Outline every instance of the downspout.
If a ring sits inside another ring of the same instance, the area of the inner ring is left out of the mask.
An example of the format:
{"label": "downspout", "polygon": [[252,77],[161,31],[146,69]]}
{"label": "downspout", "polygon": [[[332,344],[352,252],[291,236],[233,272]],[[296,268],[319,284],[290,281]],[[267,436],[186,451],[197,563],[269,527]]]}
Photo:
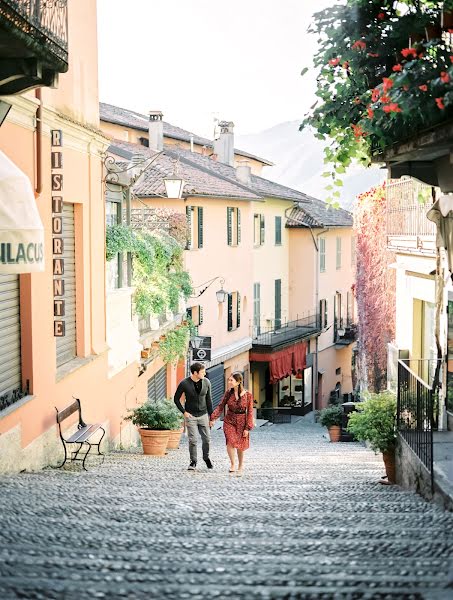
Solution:
{"label": "downspout", "polygon": [[35,193],[36,199],[42,192],[42,121],[42,99],[41,88],[36,88],[35,92],[35,96],[39,103],[36,114],[36,170]]}

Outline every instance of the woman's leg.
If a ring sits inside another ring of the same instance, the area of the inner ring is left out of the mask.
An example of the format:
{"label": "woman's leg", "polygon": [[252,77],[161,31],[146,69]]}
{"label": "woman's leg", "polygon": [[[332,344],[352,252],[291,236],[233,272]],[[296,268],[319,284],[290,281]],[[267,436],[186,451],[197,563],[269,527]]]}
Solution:
{"label": "woman's leg", "polygon": [[235,455],[234,448],[231,446],[227,444],[227,451],[230,461],[231,465],[230,467],[230,471],[234,471],[235,469]]}
{"label": "woman's leg", "polygon": [[237,449],[238,461],[238,470],[240,471],[244,470],[243,469],[244,451],[239,449]]}

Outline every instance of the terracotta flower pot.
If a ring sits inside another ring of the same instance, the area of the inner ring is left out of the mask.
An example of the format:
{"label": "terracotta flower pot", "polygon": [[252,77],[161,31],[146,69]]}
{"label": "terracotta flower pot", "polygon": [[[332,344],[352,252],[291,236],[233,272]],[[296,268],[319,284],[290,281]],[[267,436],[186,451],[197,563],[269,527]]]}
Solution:
{"label": "terracotta flower pot", "polygon": [[389,483],[396,483],[396,476],[395,455],[395,451],[390,451],[388,452],[383,452],[383,459],[388,480]]}
{"label": "terracotta flower pot", "polygon": [[167,447],[167,449],[171,449],[171,450],[180,448],[179,447],[180,441],[183,430],[182,428],[178,430],[171,430],[169,433],[169,439]]}
{"label": "terracotta flower pot", "polygon": [[341,434],[341,430],[340,426],[330,426],[328,429],[329,434],[331,443],[332,442],[339,442],[340,440]]}
{"label": "terracotta flower pot", "polygon": [[145,455],[161,456],[165,455],[170,433],[170,430],[152,430],[139,428],[143,449]]}

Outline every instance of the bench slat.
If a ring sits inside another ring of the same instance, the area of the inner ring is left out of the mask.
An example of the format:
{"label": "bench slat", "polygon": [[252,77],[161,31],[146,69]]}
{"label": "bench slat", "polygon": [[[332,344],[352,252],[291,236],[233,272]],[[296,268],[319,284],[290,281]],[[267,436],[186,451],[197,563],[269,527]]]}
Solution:
{"label": "bench slat", "polygon": [[86,441],[97,431],[101,428],[101,424],[94,424],[92,425],[88,425],[76,431],[70,438],[65,441],[68,443],[81,443]]}
{"label": "bench slat", "polygon": [[77,400],[71,404],[60,411],[57,411],[57,423],[60,423],[71,415],[75,412],[79,410],[80,410],[80,404],[78,400]]}

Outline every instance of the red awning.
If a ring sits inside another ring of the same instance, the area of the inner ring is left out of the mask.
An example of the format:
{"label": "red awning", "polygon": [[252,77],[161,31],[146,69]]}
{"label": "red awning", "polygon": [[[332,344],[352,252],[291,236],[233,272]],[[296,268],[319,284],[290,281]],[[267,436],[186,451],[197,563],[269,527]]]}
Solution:
{"label": "red awning", "polygon": [[307,346],[306,342],[302,342],[291,347],[271,353],[264,353],[250,352],[250,361],[263,362],[268,362],[270,371],[270,383],[272,384],[292,374],[295,374],[306,367],[306,362]]}

